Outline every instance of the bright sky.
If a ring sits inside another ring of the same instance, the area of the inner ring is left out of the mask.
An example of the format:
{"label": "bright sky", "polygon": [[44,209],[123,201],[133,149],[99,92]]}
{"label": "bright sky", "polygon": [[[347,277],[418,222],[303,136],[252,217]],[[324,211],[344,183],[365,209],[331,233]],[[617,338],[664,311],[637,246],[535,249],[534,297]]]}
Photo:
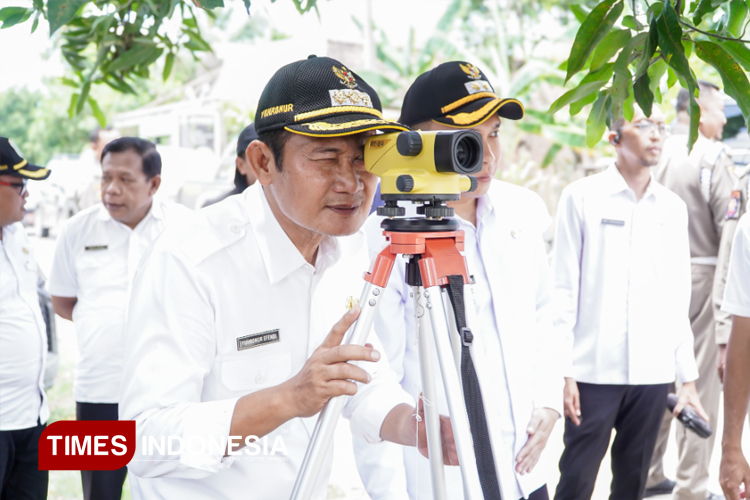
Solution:
{"label": "bright sky", "polygon": [[[63,76],[64,67],[59,50],[55,50],[53,41],[49,39],[48,24],[44,21],[40,22],[36,33],[30,34],[31,21],[0,31],[0,92],[12,87],[41,88],[43,76]],[[319,0],[320,19],[312,12],[300,17],[290,0],[277,0],[274,4],[269,0],[252,0],[251,13],[264,11],[281,33],[321,40],[327,39],[356,42],[361,42],[360,32],[352,20],[352,15],[364,23],[367,0]],[[373,0],[372,14],[375,24],[385,30],[390,41],[397,45],[405,45],[409,35],[410,27],[414,25],[417,42],[427,39],[431,34],[436,24],[451,0]],[[0,8],[10,6],[31,6],[31,0],[0,0]],[[236,12],[245,12],[239,0],[224,0],[228,4],[237,7]],[[245,18],[238,16],[233,18],[232,25],[240,25]]]}

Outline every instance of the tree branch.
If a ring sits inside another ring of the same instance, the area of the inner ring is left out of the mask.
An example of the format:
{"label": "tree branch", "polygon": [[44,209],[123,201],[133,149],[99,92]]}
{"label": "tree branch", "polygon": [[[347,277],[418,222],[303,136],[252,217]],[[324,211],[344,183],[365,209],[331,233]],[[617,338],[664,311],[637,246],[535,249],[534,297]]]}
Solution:
{"label": "tree branch", "polygon": [[727,37],[704,31],[693,26],[685,22],[681,19],[679,19],[679,23],[691,30],[705,35],[710,37],[724,40],[728,41],[732,41],[750,44],[750,40],[745,40],[741,38]]}

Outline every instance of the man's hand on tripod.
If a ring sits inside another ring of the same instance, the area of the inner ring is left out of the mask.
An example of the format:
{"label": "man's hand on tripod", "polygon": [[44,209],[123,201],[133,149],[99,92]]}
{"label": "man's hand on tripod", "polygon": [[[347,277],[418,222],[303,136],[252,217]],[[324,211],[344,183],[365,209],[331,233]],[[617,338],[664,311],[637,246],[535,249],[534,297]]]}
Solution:
{"label": "man's hand on tripod", "polygon": [[342,317],[333,327],[323,342],[313,353],[300,371],[293,377],[282,385],[287,387],[288,404],[293,406],[291,413],[292,417],[309,417],[318,413],[331,398],[342,395],[353,396],[358,391],[355,382],[370,383],[371,376],[367,371],[348,362],[363,361],[376,362],[380,357],[380,353],[373,349],[371,345],[340,345],[346,332],[356,320],[360,311],[359,306],[355,306]]}
{"label": "man's hand on tripod", "polygon": [[516,458],[516,471],[522,475],[531,472],[537,463],[557,420],[560,416],[558,412],[549,408],[537,408],[532,412],[532,416],[526,430],[529,438],[524,446]]}
{"label": "man's hand on tripod", "polygon": [[[440,414],[441,439],[443,456],[443,463],[446,465],[459,465],[459,462],[456,448],[454,435],[451,423],[450,418]],[[420,418],[418,421],[418,439],[417,443],[419,452],[425,457],[429,459],[425,420],[424,405],[424,401],[421,394],[418,400],[418,414]]]}

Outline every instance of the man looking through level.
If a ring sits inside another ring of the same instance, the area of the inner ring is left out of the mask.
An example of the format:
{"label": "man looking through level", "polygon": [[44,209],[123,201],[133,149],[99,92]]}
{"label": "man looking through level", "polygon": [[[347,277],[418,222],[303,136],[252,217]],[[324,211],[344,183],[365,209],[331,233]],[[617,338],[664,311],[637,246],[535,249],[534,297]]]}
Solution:
{"label": "man looking through level", "polygon": [[[363,145],[371,130],[406,130],[402,125],[382,119],[379,97],[369,85],[336,60],[312,56],[279,69],[262,92],[255,124],[260,139],[249,144],[246,154],[258,182],[244,192],[199,211],[184,227],[168,228],[143,263],[134,282],[125,355],[126,375],[120,399],[121,418],[136,420],[139,449],[129,465],[133,498],[246,498],[251,486],[255,499],[289,498],[320,409],[333,396],[350,395],[344,410],[354,432],[373,442],[384,440],[416,446],[413,400],[400,390],[380,353],[368,346],[339,345],[347,329],[357,319],[358,307],[341,317],[347,298],[361,294],[361,272],[369,266],[364,236],[358,231],[369,211],[377,179],[364,168]],[[141,448],[142,438],[176,436],[188,443],[240,437],[222,449],[189,447],[175,455]],[[239,449],[259,438],[282,445],[281,455],[254,457],[251,449]],[[330,448],[316,482],[314,498],[325,498],[332,457]],[[445,461],[456,463],[456,454],[449,422],[443,419]],[[420,446],[425,444],[424,424],[419,424]],[[358,367],[349,361],[366,361]]]}

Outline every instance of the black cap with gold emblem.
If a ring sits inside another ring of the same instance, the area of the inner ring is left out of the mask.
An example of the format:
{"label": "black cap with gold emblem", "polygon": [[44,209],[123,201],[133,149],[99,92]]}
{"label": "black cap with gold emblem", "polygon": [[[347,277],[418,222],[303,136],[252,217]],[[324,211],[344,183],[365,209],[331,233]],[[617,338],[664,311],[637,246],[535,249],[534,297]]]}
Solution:
{"label": "black cap with gold emblem", "polygon": [[347,135],[372,130],[408,130],[408,128],[398,123],[383,119],[381,103],[377,94],[364,80],[338,61],[327,57],[311,56],[305,60],[294,62],[279,69],[268,82],[260,98],[255,119],[255,126],[258,134],[281,129],[305,135],[326,137]]}
{"label": "black cap with gold emblem", "polygon": [[0,137],[0,175],[10,175],[33,180],[43,180],[50,176],[51,171],[44,167],[40,167],[29,163],[19,155],[10,142],[8,138]]}
{"label": "black cap with gold emblem", "polygon": [[464,128],[479,125],[495,113],[502,117],[517,120],[523,117],[524,111],[522,104],[518,100],[498,97],[484,73],[471,63],[458,61],[444,63],[420,75],[411,86],[405,96],[399,121],[409,126],[431,120],[451,126]]}

